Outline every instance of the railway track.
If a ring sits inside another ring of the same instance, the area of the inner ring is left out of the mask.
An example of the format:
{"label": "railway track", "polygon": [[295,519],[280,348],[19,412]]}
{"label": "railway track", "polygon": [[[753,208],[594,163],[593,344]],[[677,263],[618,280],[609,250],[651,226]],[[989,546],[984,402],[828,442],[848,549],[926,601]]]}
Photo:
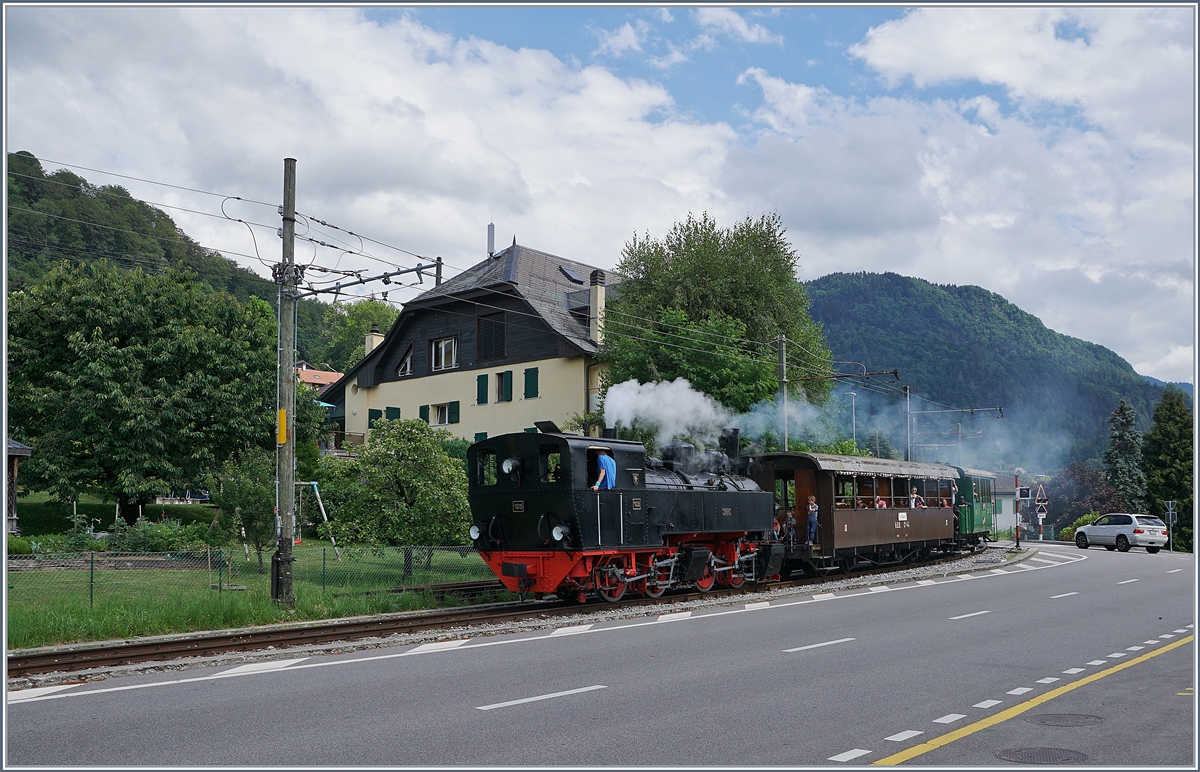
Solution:
{"label": "railway track", "polygon": [[[549,618],[648,605],[666,605],[705,598],[751,594],[783,588],[816,585],[849,577],[842,573],[740,587],[719,589],[704,593],[693,590],[667,594],[658,599],[636,598],[614,603],[569,604],[560,600],[504,603],[376,617],[274,626],[227,633],[205,634],[150,641],[132,641],[106,645],[88,646],[68,650],[8,654],[7,673],[10,678],[57,672],[71,672],[89,669],[245,651],[339,642],[479,624],[489,624]],[[859,577],[955,561],[957,556],[914,564],[891,566],[856,571],[850,576]],[[502,586],[494,582],[473,582],[438,585],[438,591],[448,594],[458,589],[481,591],[478,585],[489,584],[485,591],[493,591]]]}

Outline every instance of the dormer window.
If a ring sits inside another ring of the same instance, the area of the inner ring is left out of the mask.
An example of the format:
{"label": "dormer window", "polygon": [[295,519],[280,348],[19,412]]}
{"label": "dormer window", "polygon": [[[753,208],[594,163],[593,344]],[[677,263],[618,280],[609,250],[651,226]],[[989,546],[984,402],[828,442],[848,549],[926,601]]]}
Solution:
{"label": "dormer window", "polygon": [[431,341],[431,370],[436,372],[451,369],[458,368],[458,338],[457,336]]}
{"label": "dormer window", "polygon": [[412,375],[412,347],[410,346],[397,368],[396,373],[397,377],[403,377]]}

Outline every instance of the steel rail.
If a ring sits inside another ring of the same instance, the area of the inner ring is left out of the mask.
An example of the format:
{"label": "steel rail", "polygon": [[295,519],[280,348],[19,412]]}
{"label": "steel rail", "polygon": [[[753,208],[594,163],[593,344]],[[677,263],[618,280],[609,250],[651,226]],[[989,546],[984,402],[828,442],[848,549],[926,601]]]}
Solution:
{"label": "steel rail", "polygon": [[[782,588],[824,584],[833,581],[949,562],[966,556],[951,556],[923,562],[894,565],[854,571],[850,574],[835,573],[761,584],[748,583],[739,588],[718,588],[705,593],[696,590],[669,593],[659,598],[638,597],[616,602],[581,605],[558,600],[488,604],[458,609],[409,612],[398,615],[279,625],[225,633],[203,633],[164,640],[111,643],[60,651],[13,653],[7,655],[7,676],[11,678],[56,672],[67,672],[235,652],[339,642],[479,624],[540,619],[648,605],[667,605],[707,598],[766,592]],[[456,585],[480,585],[478,581],[439,586],[450,589]]]}

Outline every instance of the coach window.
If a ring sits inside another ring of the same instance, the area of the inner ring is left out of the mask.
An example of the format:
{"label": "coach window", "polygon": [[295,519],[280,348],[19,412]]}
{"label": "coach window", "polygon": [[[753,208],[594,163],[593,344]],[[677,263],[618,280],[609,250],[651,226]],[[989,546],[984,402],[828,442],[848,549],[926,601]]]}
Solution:
{"label": "coach window", "polygon": [[909,478],[897,477],[892,479],[893,495],[893,506],[902,509],[906,509],[910,507],[909,492],[911,486]]}
{"label": "coach window", "polygon": [[878,500],[882,500],[884,507],[889,507],[893,506],[891,502],[892,492],[892,478],[880,477],[877,480],[877,491],[876,496]]}
{"label": "coach window", "polygon": [[494,486],[497,482],[497,453],[493,450],[486,450],[479,453],[477,457],[477,465],[478,463],[477,476],[478,484],[482,486]]}
{"label": "coach window", "polygon": [[854,478],[850,476],[842,476],[840,475],[835,477],[835,498],[834,503],[836,508],[853,508],[854,490]]}
{"label": "coach window", "polygon": [[951,481],[947,480],[938,480],[939,500],[939,507],[950,507],[952,503],[952,496]]}
{"label": "coach window", "polygon": [[855,478],[856,480],[856,508],[874,508],[875,504],[875,478],[871,476],[859,476]]}
{"label": "coach window", "polygon": [[563,471],[561,467],[561,457],[558,445],[542,445],[539,450],[539,481],[550,483],[561,482],[564,478]]}

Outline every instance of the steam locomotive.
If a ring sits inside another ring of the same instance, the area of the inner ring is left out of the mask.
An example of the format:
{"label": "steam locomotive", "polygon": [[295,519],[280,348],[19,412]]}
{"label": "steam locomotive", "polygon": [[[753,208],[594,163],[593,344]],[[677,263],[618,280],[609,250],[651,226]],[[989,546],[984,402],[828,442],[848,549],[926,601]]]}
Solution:
{"label": "steam locomotive", "polygon": [[[990,473],[938,465],[789,452],[741,456],[736,428],[722,433],[721,450],[696,450],[687,443],[665,445],[661,460],[648,457],[642,443],[562,433],[552,422],[537,422],[539,433],[515,433],[482,440],[468,449],[470,538],[487,564],[511,592],[553,594],[571,602],[585,602],[591,592],[609,603],[631,594],[657,598],[672,587],[693,586],[700,591],[764,582],[799,571],[810,574],[904,561],[978,540],[990,529],[990,512],[983,518],[984,500],[968,505],[959,481],[990,478]],[[810,494],[816,496],[821,511],[817,542],[807,546],[778,527],[789,501],[805,501]],[[615,460],[615,488],[593,491],[603,453]],[[918,487],[921,502],[907,496]],[[863,501],[866,492],[873,494],[868,508]]]}

